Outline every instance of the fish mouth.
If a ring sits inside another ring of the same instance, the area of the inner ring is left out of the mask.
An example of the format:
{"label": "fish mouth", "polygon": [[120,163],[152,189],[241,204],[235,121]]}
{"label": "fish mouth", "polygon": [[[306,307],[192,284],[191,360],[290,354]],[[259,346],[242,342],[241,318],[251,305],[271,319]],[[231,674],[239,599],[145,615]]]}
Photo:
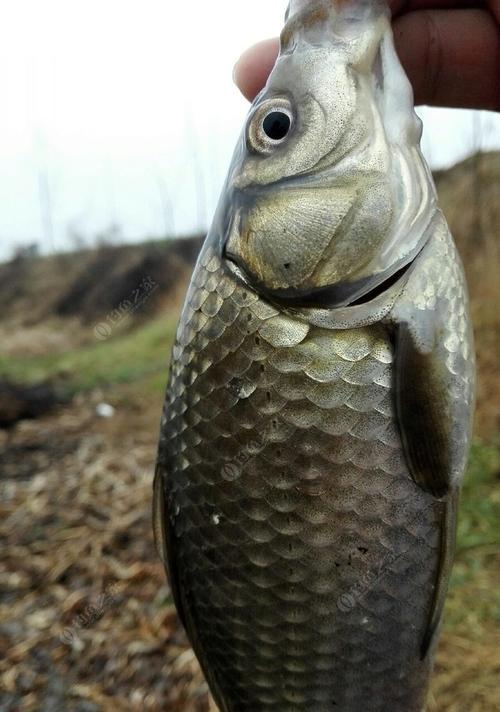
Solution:
{"label": "fish mouth", "polygon": [[304,290],[291,287],[283,289],[270,289],[253,275],[248,272],[235,256],[224,251],[223,257],[229,269],[247,285],[269,300],[289,307],[302,308],[327,308],[331,309],[360,306],[371,302],[398,285],[402,288],[408,277],[413,266],[425,245],[423,245],[417,252],[404,262],[399,262],[379,274],[368,276],[352,282],[342,282]]}

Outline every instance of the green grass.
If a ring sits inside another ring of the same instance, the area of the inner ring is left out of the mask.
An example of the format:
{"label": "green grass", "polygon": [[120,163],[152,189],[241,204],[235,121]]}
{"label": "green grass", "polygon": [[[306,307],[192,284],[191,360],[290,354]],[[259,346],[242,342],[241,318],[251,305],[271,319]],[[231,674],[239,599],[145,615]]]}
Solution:
{"label": "green grass", "polygon": [[0,375],[21,383],[30,383],[47,379],[63,379],[70,394],[83,390],[139,381],[145,378],[151,379],[153,383],[164,384],[171,344],[174,338],[176,319],[161,318],[150,322],[139,328],[123,333],[113,333],[105,340],[94,339],[91,343],[74,350],[34,357],[16,358],[0,356]]}
{"label": "green grass", "polygon": [[450,628],[465,626],[474,634],[483,635],[485,625],[491,625],[493,621],[500,622],[500,574],[499,570],[500,546],[500,443],[486,443],[476,440],[472,447],[462,493],[459,514],[456,557],[452,575],[445,616],[445,625]]}

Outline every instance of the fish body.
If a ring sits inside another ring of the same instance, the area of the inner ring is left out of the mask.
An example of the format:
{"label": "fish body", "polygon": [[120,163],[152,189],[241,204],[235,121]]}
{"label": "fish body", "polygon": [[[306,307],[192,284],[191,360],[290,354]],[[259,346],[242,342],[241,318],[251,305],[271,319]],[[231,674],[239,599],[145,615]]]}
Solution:
{"label": "fish body", "polygon": [[412,107],[411,92],[393,50],[389,19],[383,3],[292,0],[281,40],[281,55],[264,91],[257,97],[238,145],[215,219],[196,265],[177,331],[162,422],[154,491],[155,536],[168,573],[176,605],[221,712],[366,712],[420,712],[424,709],[433,653],[453,556],[457,499],[468,449],[474,384],[474,358],[463,270],[418,147],[419,126]]}

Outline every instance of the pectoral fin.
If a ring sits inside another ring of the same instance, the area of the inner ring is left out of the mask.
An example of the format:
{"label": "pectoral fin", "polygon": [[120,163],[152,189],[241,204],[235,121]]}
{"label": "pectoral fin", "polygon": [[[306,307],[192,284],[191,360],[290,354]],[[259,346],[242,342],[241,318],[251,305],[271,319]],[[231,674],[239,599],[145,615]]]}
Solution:
{"label": "pectoral fin", "polygon": [[403,323],[398,326],[396,345],[396,364],[395,376],[396,410],[407,465],[414,482],[426,492],[441,500],[440,551],[433,596],[427,624],[422,640],[420,653],[422,658],[426,656],[432,644],[441,619],[454,557],[456,529],[456,515],[458,503],[458,485],[461,475],[463,453],[453,436],[454,429],[462,416],[451,395],[453,390],[453,375],[447,368],[445,355],[440,348],[440,340],[437,328],[434,337],[435,349],[425,351],[417,345],[415,338],[407,324]]}
{"label": "pectoral fin", "polygon": [[446,377],[446,367],[439,357],[439,353],[436,349],[426,353],[420,351],[407,324],[403,323],[398,326],[396,346],[395,388],[397,417],[408,468],[413,479],[424,490],[439,498],[445,496],[449,490],[453,466],[452,457],[451,418],[449,398],[449,384]]}
{"label": "pectoral fin", "polygon": [[449,580],[453,564],[455,547],[458,501],[458,490],[454,490],[443,504],[444,509],[441,521],[441,534],[440,557],[432,605],[428,622],[421,644],[421,659],[425,657],[431,646],[440,623],[447,593]]}

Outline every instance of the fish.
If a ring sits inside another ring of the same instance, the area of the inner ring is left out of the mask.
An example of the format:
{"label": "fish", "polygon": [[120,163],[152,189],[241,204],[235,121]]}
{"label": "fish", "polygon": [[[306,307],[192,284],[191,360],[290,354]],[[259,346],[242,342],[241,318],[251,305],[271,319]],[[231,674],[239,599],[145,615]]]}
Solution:
{"label": "fish", "polygon": [[420,147],[422,124],[415,112],[411,86],[395,52],[388,4],[378,0],[290,0],[280,41],[280,53],[267,83],[251,107],[237,145],[215,215],[192,276],[173,345],[153,489],[154,533],[180,617],[220,712],[423,712],[454,554],[458,500],[469,448],[474,400],[474,349],[464,272]]}

